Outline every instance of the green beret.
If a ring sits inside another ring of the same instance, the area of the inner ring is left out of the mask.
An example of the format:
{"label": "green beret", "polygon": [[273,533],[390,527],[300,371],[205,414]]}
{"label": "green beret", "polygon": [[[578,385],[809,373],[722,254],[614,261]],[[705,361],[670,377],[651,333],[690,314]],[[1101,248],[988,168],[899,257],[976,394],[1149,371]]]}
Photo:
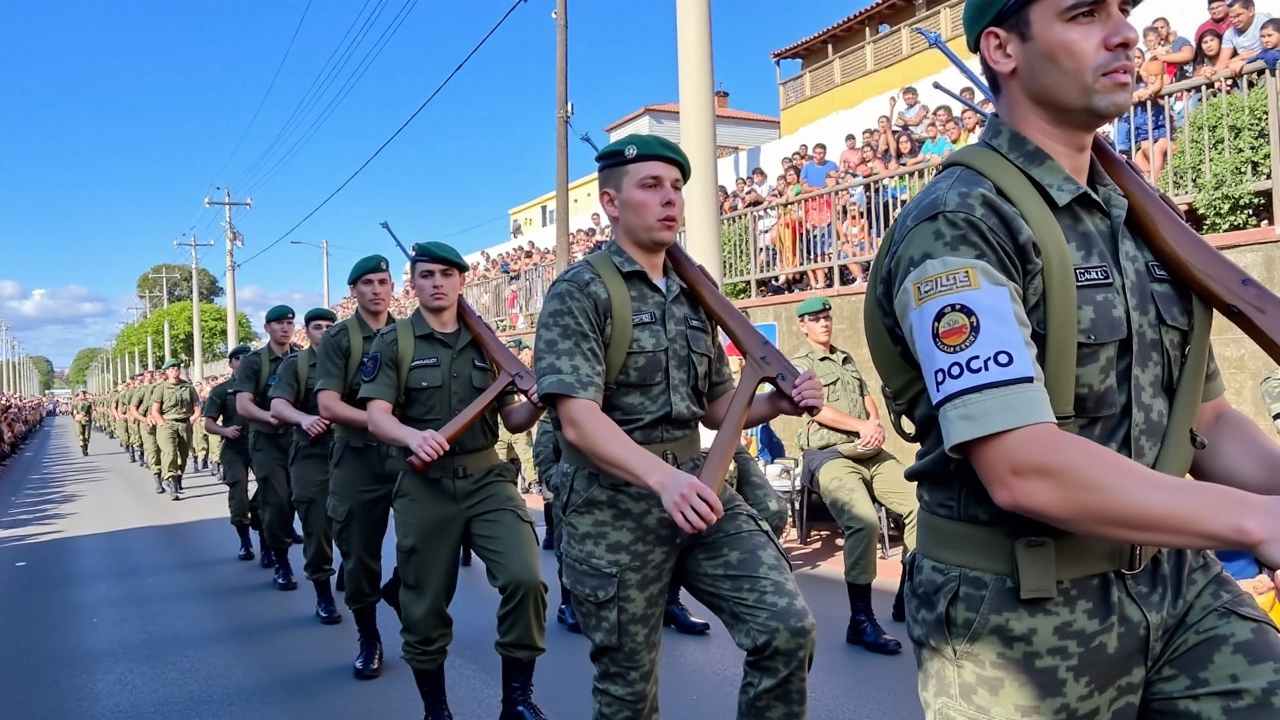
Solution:
{"label": "green beret", "polygon": [[307,312],[304,318],[304,325],[310,325],[313,321],[322,320],[337,323],[337,316],[333,311],[327,308],[313,308]]}
{"label": "green beret", "polygon": [[228,361],[247,354],[252,351],[251,347],[246,344],[241,344],[231,349],[228,353]]}
{"label": "green beret", "polygon": [[354,285],[365,275],[382,272],[389,272],[389,265],[388,261],[384,256],[378,255],[371,255],[356,262],[353,266],[348,276],[347,281],[347,285]]}
{"label": "green beret", "polygon": [[471,268],[454,248],[444,243],[431,241],[413,244],[411,263],[424,262],[443,265],[455,268],[461,272],[468,272]]}
{"label": "green beret", "polygon": [[679,169],[683,180],[687,181],[691,174],[689,160],[684,151],[675,143],[661,136],[646,134],[631,134],[609,144],[599,151],[595,158],[599,171],[614,167],[619,167],[646,161],[657,161],[667,163]]}
{"label": "green beret", "polygon": [[265,316],[265,322],[269,323],[286,320],[293,320],[295,316],[294,310],[290,307],[286,305],[278,305],[268,310]]}
{"label": "green beret", "polygon": [[181,368],[181,364],[176,360],[170,360],[164,364],[161,368],[162,371],[166,371],[171,368]]}
{"label": "green beret", "polygon": [[823,297],[811,297],[800,304],[797,309],[797,317],[802,318],[808,315],[831,310],[831,305],[827,298]]}
{"label": "green beret", "polygon": [[1001,23],[1016,11],[1030,4],[1034,0],[966,0],[963,10],[962,23],[967,45],[970,52],[977,54],[980,37],[986,29],[997,25],[997,19]]}

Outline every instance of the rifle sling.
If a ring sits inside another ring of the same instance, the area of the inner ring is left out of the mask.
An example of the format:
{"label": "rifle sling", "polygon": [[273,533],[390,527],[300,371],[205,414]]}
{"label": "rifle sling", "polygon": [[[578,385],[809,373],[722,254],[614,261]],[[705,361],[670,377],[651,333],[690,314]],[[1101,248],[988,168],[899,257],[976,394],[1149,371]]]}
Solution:
{"label": "rifle sling", "polygon": [[611,328],[605,354],[605,386],[607,391],[613,388],[630,346],[632,331],[632,309],[631,300],[622,275],[612,260],[605,252],[599,251],[587,255],[585,259],[599,275],[609,297],[611,316],[610,324]]}

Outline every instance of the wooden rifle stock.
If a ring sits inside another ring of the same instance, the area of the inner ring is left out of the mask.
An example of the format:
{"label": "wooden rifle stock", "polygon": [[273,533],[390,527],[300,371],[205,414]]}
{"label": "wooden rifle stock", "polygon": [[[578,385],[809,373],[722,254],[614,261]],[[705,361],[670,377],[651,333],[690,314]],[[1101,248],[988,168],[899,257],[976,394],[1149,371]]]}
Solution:
{"label": "wooden rifle stock", "polygon": [[1091,150],[1101,167],[1129,200],[1128,216],[1134,230],[1170,274],[1176,277],[1251,339],[1275,362],[1280,363],[1280,298],[1211,245],[1185,222],[1170,199],[1147,182],[1142,173],[1100,136],[1095,136]]}
{"label": "wooden rifle stock", "polygon": [[[477,399],[450,421],[439,432],[450,445],[467,430],[482,415],[501,393],[513,384],[527,398],[536,386],[536,380],[532,372],[501,340],[482,318],[460,297],[458,307],[459,320],[468,330],[479,344],[486,355],[499,372],[494,382]],[[427,463],[410,452],[408,462],[415,472],[425,472]]]}
{"label": "wooden rifle stock", "polygon": [[672,245],[665,253],[676,274],[688,287],[704,311],[726,334],[742,354],[745,362],[740,381],[734,391],[720,427],[701,468],[699,480],[717,494],[726,476],[740,440],[752,402],[761,383],[769,383],[789,402],[798,372],[794,365],[722,294],[705,268],[698,264],[678,245]]}

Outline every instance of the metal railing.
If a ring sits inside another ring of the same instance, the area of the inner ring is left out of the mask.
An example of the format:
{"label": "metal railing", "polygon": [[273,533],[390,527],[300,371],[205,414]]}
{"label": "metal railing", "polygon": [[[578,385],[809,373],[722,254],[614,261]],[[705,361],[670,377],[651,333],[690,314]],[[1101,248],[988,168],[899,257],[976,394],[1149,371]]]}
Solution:
{"label": "metal railing", "polygon": [[919,27],[938,32],[946,42],[963,35],[962,15],[964,0],[953,0],[906,22],[806,69],[798,75],[779,81],[780,108],[784,109],[889,66],[928,49],[928,43],[913,28]]}

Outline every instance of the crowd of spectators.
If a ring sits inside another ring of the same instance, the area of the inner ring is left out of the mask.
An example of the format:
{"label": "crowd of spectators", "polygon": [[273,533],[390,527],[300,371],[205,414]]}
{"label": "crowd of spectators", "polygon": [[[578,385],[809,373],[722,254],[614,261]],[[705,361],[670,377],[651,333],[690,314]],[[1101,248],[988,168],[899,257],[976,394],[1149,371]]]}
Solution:
{"label": "crowd of spectators", "polygon": [[0,464],[11,458],[32,434],[41,426],[50,404],[43,398],[30,398],[12,394],[0,394]]}

